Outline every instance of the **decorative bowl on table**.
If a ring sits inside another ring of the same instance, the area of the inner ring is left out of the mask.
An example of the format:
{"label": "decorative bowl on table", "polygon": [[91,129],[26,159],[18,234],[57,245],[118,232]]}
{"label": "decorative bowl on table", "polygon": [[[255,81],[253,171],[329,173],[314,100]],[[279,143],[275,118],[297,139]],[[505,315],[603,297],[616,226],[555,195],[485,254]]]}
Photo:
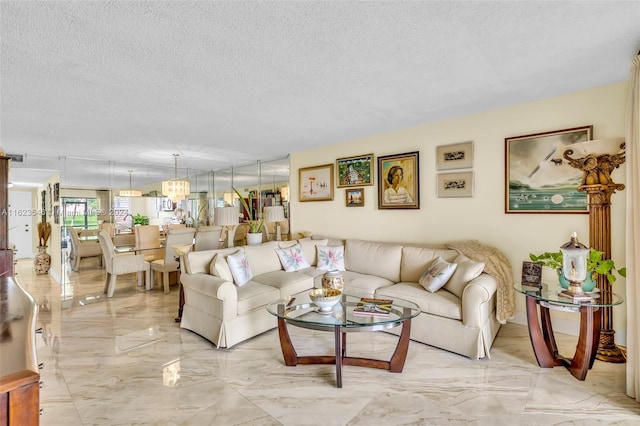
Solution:
{"label": "decorative bowl on table", "polygon": [[311,300],[319,309],[319,313],[331,313],[333,310],[333,306],[340,301],[342,294],[341,290],[329,288],[317,288],[309,291],[309,296]]}

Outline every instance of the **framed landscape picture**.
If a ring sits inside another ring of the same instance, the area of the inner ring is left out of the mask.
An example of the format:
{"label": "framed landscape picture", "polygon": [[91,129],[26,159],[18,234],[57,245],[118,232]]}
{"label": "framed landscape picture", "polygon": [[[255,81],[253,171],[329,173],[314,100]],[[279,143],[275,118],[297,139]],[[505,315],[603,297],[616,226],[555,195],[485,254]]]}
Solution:
{"label": "framed landscape picture", "polygon": [[364,188],[350,188],[345,190],[346,199],[345,201],[347,207],[360,207],[364,206]]}
{"label": "framed landscape picture", "polygon": [[473,164],[473,141],[468,142],[438,146],[436,149],[436,157],[437,159],[436,164],[437,170],[447,170],[456,169],[471,168]]}
{"label": "framed landscape picture", "polygon": [[333,200],[333,164],[327,164],[318,166],[303,168],[299,168],[299,201],[303,202],[308,201],[322,201]]}
{"label": "framed landscape picture", "polygon": [[437,195],[439,198],[462,197],[473,197],[474,191],[474,176],[473,172],[463,172],[459,173],[442,173],[437,175]]}
{"label": "framed landscape picture", "polygon": [[378,157],[378,209],[416,209],[420,208],[419,201],[419,153],[417,151],[405,153]]}
{"label": "framed landscape picture", "polygon": [[337,188],[343,187],[362,186],[373,185],[373,154],[367,154],[358,156],[336,159],[337,177]]}
{"label": "framed landscape picture", "polygon": [[571,167],[563,157],[563,153],[575,144],[592,139],[592,126],[579,127],[541,133],[505,138],[505,213],[588,213],[587,193],[577,191],[582,179],[582,172],[578,169]]}

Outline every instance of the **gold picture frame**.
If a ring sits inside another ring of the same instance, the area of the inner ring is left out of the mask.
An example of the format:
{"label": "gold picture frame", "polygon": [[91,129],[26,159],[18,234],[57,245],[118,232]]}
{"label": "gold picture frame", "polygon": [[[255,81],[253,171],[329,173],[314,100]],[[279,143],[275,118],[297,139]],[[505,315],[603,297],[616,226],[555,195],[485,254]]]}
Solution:
{"label": "gold picture frame", "polygon": [[345,199],[346,207],[363,207],[365,202],[364,193],[364,188],[349,188],[345,190]]}
{"label": "gold picture frame", "polygon": [[311,167],[299,168],[299,202],[316,201],[328,201],[333,200],[334,194],[333,190],[334,184],[333,164],[327,164]]}
{"label": "gold picture frame", "polygon": [[419,196],[419,151],[405,153],[378,157],[378,209],[420,209]]}

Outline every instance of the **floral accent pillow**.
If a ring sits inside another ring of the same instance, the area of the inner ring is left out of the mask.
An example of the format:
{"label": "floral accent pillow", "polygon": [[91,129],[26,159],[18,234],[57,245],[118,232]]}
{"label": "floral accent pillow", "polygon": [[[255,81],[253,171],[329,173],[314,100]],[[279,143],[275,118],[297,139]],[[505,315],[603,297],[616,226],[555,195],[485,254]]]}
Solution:
{"label": "floral accent pillow", "polygon": [[431,293],[435,292],[444,286],[454,273],[457,267],[457,264],[447,262],[439,256],[432,262],[420,278],[418,283]]}
{"label": "floral accent pillow", "polygon": [[317,269],[331,271],[336,270],[341,271],[345,271],[344,256],[344,246],[317,246]]}
{"label": "floral accent pillow", "polygon": [[253,275],[246,257],[243,251],[235,254],[229,255],[226,258],[228,264],[232,274],[234,282],[237,286],[242,286],[251,279]]}
{"label": "floral accent pillow", "polygon": [[300,270],[311,266],[310,265],[304,255],[301,247],[298,243],[290,247],[281,249],[276,249],[276,252],[279,258],[282,265],[286,272],[292,272]]}

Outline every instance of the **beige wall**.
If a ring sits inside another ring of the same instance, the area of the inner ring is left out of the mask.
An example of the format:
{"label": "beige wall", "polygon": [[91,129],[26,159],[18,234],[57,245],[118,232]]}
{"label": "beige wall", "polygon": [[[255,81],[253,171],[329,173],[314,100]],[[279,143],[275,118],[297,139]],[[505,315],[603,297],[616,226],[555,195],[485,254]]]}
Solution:
{"label": "beige wall", "polygon": [[[291,224],[293,232],[308,231],[332,236],[390,241],[441,243],[463,239],[475,239],[503,250],[512,262],[515,279],[519,280],[522,261],[528,260],[528,254],[555,250],[568,240],[571,232],[576,231],[583,242],[588,244],[588,214],[504,214],[504,138],[509,137],[589,125],[593,125],[594,139],[624,136],[627,81],[576,93],[454,119],[291,154]],[[334,188],[334,201],[299,203],[298,198],[298,168],[333,163],[337,158],[372,153],[376,156],[419,151],[420,159],[420,210],[377,210],[377,166],[374,186],[365,187],[365,207],[345,208],[345,188]],[[436,198],[436,146],[470,141],[474,143],[475,196],[471,198]],[[620,192],[612,197],[612,256],[618,266],[624,265],[625,194]],[[577,315],[554,313],[554,324],[558,331],[577,334]],[[624,345],[626,341],[626,307],[613,308],[617,342]],[[525,323],[523,296],[516,295],[518,314],[513,321]],[[625,183],[626,174],[624,165],[612,174],[616,182]],[[625,297],[625,279],[618,279],[613,291]],[[553,279],[552,271],[546,269],[545,278]]]}

